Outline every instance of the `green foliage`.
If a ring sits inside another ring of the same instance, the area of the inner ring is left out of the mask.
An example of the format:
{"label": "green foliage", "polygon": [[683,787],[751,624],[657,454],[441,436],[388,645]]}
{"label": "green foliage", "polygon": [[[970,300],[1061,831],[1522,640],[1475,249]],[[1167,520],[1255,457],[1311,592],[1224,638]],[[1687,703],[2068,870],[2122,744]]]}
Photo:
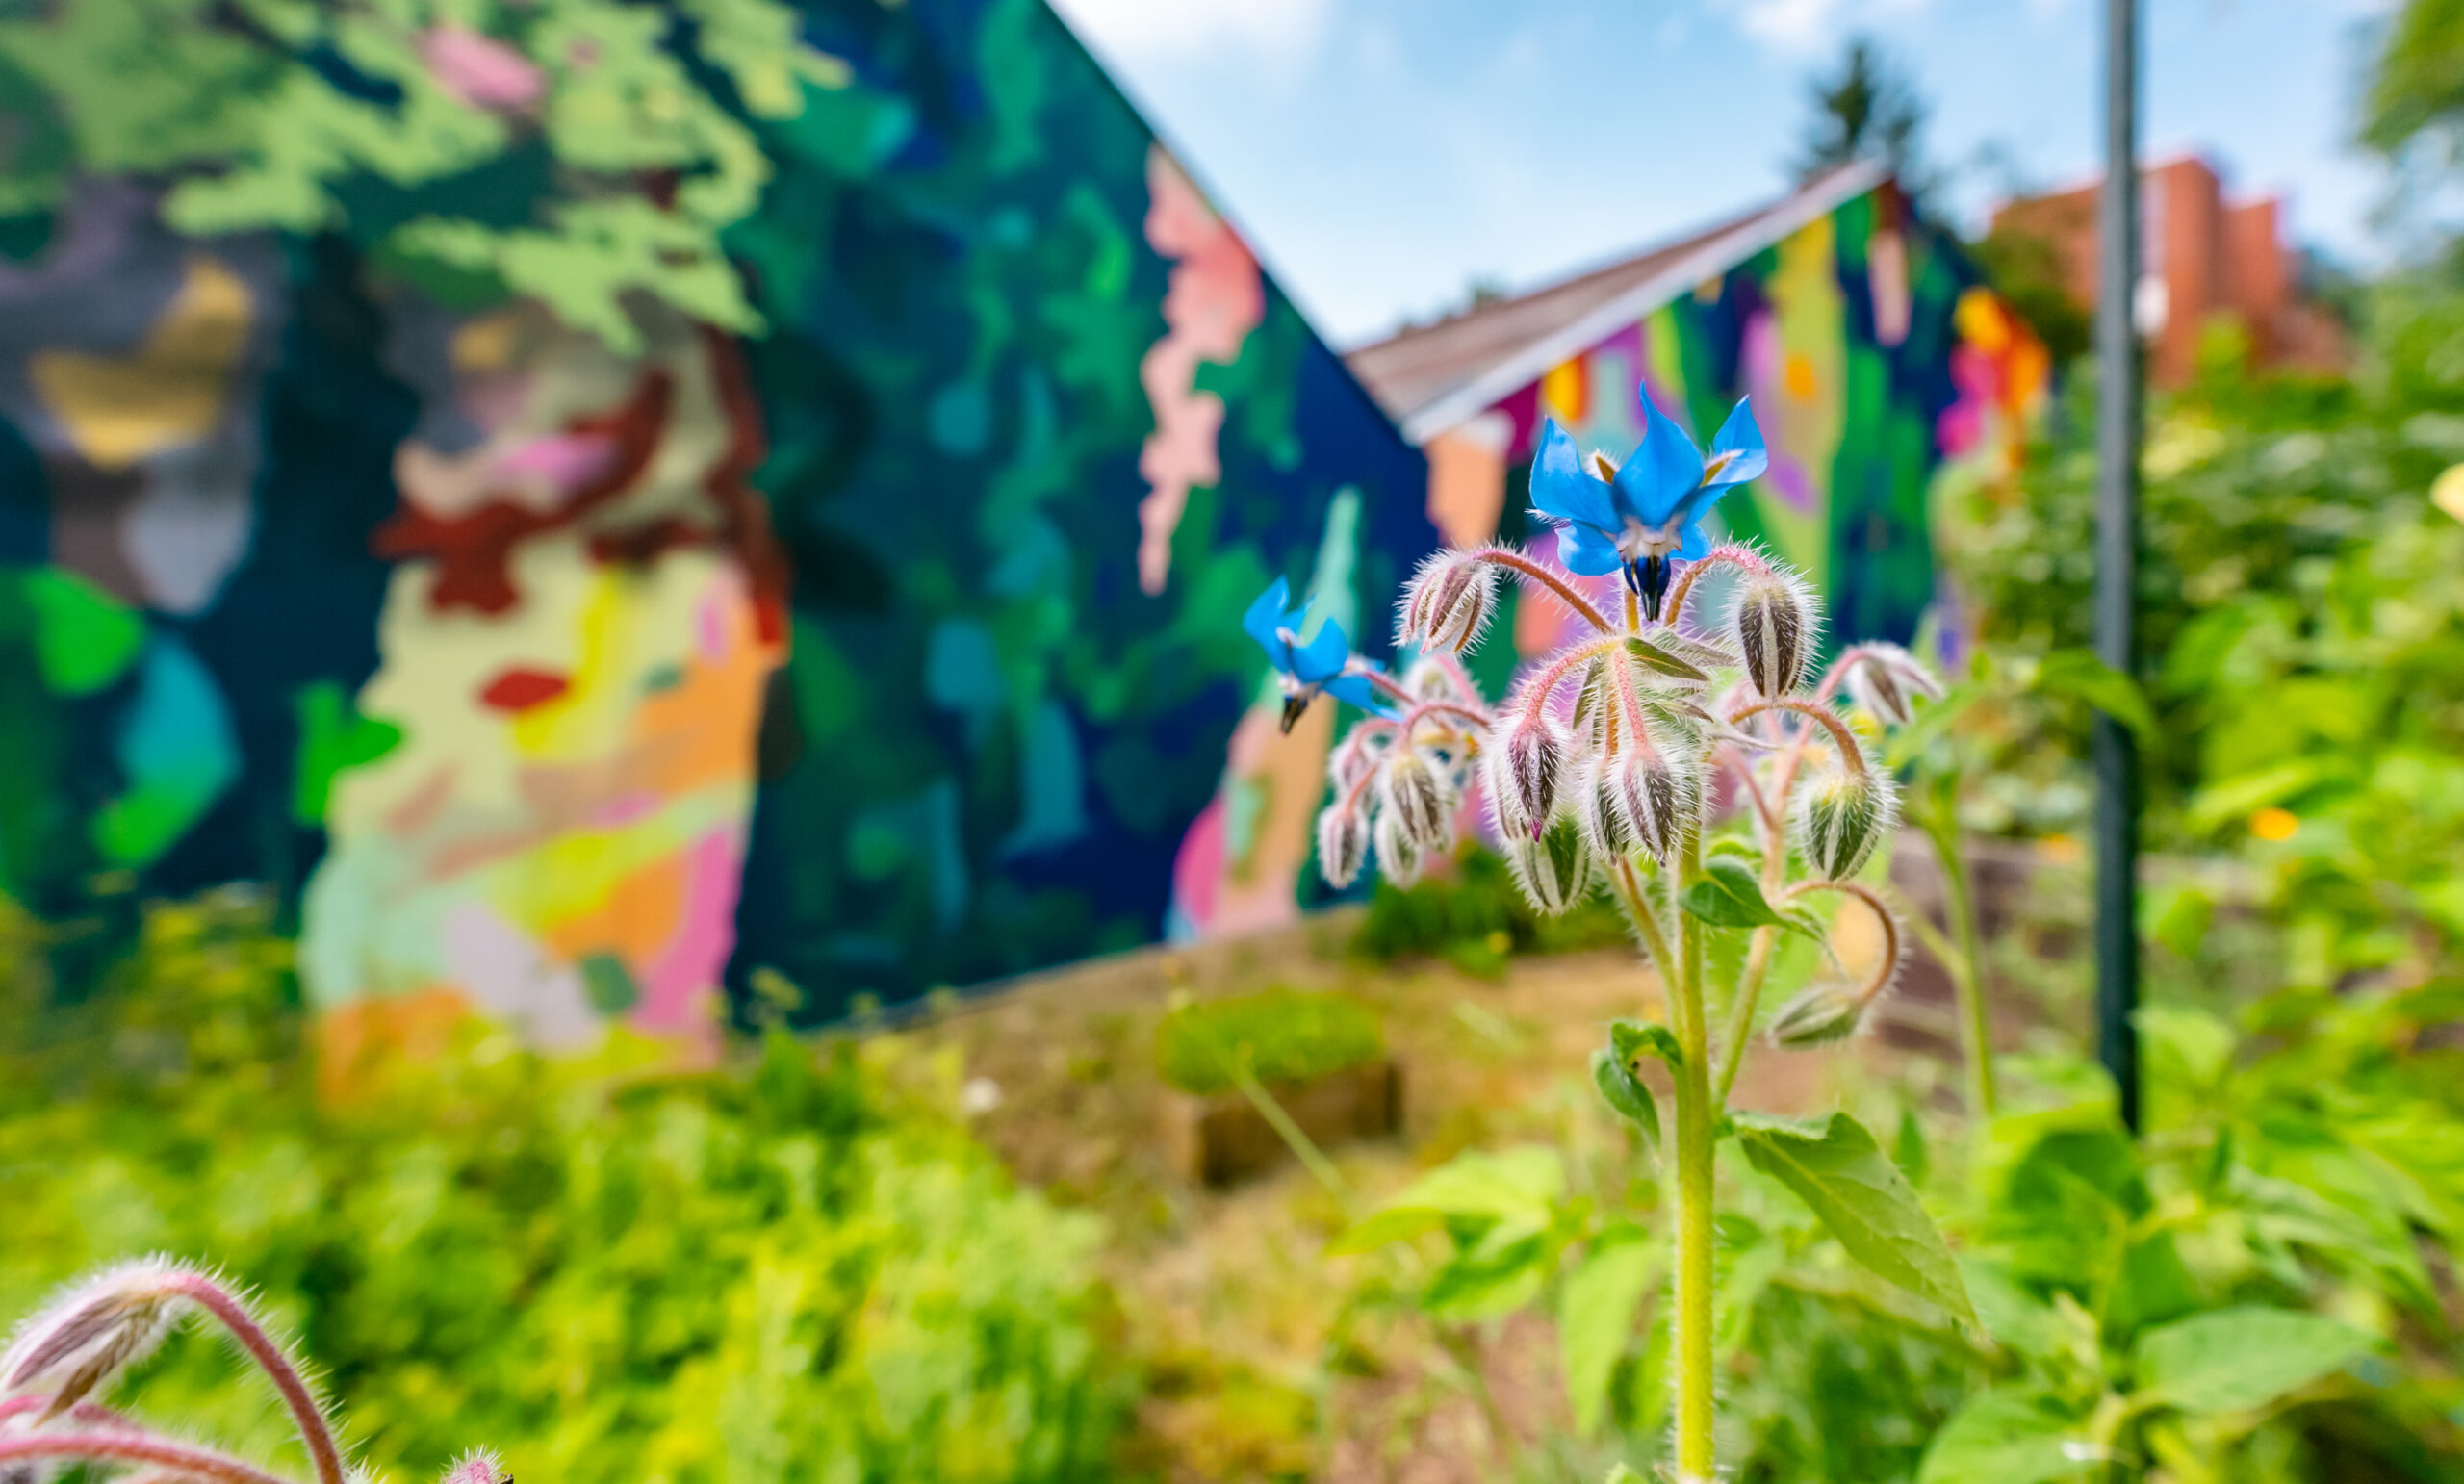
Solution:
{"label": "green foliage", "polygon": [[1342,994],[1276,988],[1258,993],[1184,1005],[1166,1017],[1158,1032],[1158,1064],[1166,1082],[1185,1091],[1204,1095],[1233,1089],[1242,1071],[1268,1086],[1298,1084],[1379,1060],[1384,1054],[1383,1036],[1375,1012],[1361,1001]]}
{"label": "green foliage", "polygon": [[[2464,525],[2427,499],[2432,480],[2464,457],[2464,286],[2425,275],[2380,285],[2368,302],[2363,365],[2351,381],[2247,377],[2229,353],[2160,411],[2148,440],[2141,579],[2142,683],[2152,710],[2149,839],[2162,847],[2242,846],[2259,866],[2293,933],[2289,964],[2297,983],[2325,984],[2422,955],[2450,964],[2464,922],[2464,882],[2452,862],[2464,804],[2464,597],[2451,576],[2464,561]],[[1975,501],[1952,546],[1964,589],[1979,599],[1987,637],[2015,667],[2086,644],[2093,455],[2075,439],[2044,450],[2018,502]],[[2076,749],[2076,718],[2016,716],[2003,728],[2010,749],[2056,755]],[[2255,814],[2289,810],[2264,834]]]}
{"label": "green foliage", "polygon": [[1502,973],[1507,957],[1516,953],[1563,952],[1626,945],[1631,938],[1613,908],[1598,897],[1589,897],[1559,917],[1541,916],[1516,887],[1502,858],[1487,849],[1464,851],[1450,873],[1427,876],[1404,889],[1380,881],[1351,948],[1382,962],[1417,955],[1442,958],[1468,973],[1485,976]]}
{"label": "green foliage", "polygon": [[2023,232],[1996,230],[1968,244],[1968,251],[1992,287],[2038,335],[2055,368],[2067,367],[2091,345],[2092,325],[2089,314],[2073,296],[2055,249],[2045,240]]}
{"label": "green foliage", "polygon": [[[101,1000],[71,1016],[73,1035],[21,997],[9,1027],[12,1072],[84,1067],[73,1078],[12,1076],[0,1134],[0,1195],[13,1215],[0,1261],[0,1307],[24,1313],[54,1286],[104,1262],[156,1250],[196,1254],[250,1284],[325,1374],[371,1463],[430,1476],[460,1447],[500,1446],[516,1478],[1075,1480],[1103,1474],[1124,1397],[1104,1293],[1091,1275],[1095,1227],[1020,1191],[951,1118],[895,1097],[851,1047],[772,1039],[750,1064],[679,1073],[656,1047],[619,1046],[583,1064],[539,1061],[492,1033],[321,1100],[295,1070],[286,952],[244,901],[218,899],[149,910],[142,942]],[[148,1411],[272,1457],[282,1425],[257,1394],[236,1390],[212,1343],[189,1336],[140,1378]]]}
{"label": "green foliage", "polygon": [[2409,0],[2388,24],[2369,80],[2362,137],[2372,147],[2391,155],[2400,154],[2426,137],[2438,139],[2451,164],[2464,157],[2464,0]]}
{"label": "green foliage", "polygon": [[798,118],[813,92],[849,88],[844,67],[798,42],[796,12],[776,0],[688,0],[672,8],[602,0],[370,0],[346,6],[281,0],[64,0],[0,23],[0,216],[54,210],[82,176],[133,176],[166,183],[163,215],[175,229],[202,237],[253,229],[348,235],[392,269],[439,291],[530,295],[623,350],[638,343],[623,295],[648,294],[706,323],[745,331],[759,325],[719,237],[753,212],[771,169],[756,126]]}
{"label": "green foliage", "polygon": [[1788,1189],[1813,1212],[1851,1257],[1872,1272],[1970,1323],[1976,1317],[1950,1254],[1907,1180],[1865,1129],[1844,1113],[1835,1113],[1816,1130],[1745,1114],[1736,1115],[1736,1139],[1752,1167]]}

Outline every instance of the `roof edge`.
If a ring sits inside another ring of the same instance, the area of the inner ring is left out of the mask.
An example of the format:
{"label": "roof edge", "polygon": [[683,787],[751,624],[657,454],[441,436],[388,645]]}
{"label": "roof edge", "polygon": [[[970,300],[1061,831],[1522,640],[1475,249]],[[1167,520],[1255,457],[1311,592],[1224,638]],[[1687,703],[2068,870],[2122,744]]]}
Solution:
{"label": "roof edge", "polygon": [[1417,446],[1476,417],[1488,406],[1707,278],[1769,246],[1889,179],[1891,173],[1882,162],[1869,160],[1849,165],[1761,216],[1713,239],[1641,284],[1494,366],[1463,385],[1399,419],[1401,432]]}

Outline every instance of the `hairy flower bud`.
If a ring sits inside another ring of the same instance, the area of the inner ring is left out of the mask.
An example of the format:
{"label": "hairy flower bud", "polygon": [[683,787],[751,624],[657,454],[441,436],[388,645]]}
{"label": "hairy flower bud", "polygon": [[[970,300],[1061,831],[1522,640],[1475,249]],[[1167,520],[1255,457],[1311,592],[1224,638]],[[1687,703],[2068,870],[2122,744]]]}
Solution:
{"label": "hairy flower bud", "polygon": [[1894,826],[1896,798],[1889,780],[1868,769],[1853,770],[1835,765],[1800,787],[1792,817],[1794,843],[1812,874],[1826,880],[1844,881],[1854,877],[1872,857],[1877,846]]}
{"label": "hairy flower bud", "polygon": [[1628,855],[1637,843],[1630,831],[1629,820],[1618,807],[1614,759],[1596,757],[1586,760],[1568,781],[1570,810],[1585,845],[1604,862]]}
{"label": "hairy flower bud", "polygon": [[1776,571],[1749,576],[1737,588],[1732,623],[1750,687],[1762,700],[1778,700],[1794,691],[1804,678],[1817,626],[1812,601],[1804,584],[1792,575]]}
{"label": "hairy flower bud", "polygon": [[1391,809],[1379,810],[1373,829],[1374,845],[1379,871],[1386,882],[1398,887],[1407,887],[1417,882],[1424,866],[1425,854],[1401,827]]}
{"label": "hairy flower bud", "polygon": [[1850,661],[1843,680],[1852,702],[1884,727],[1903,727],[1912,720],[1914,696],[1939,699],[1943,692],[1940,683],[1922,663],[1898,645],[1878,642],[1860,646]]}
{"label": "hairy flower bud", "polygon": [[1411,580],[1401,608],[1398,633],[1399,644],[1416,643],[1432,652],[1460,652],[1477,642],[1497,605],[1497,574],[1495,568],[1473,551],[1443,551],[1424,560]]}
{"label": "hairy flower bud", "polygon": [[1814,985],[1785,1004],[1775,1016],[1767,1032],[1772,1041],[1784,1048],[1803,1049],[1833,1043],[1850,1036],[1861,1028],[1875,997],[1854,985],[1839,981]]}
{"label": "hairy flower bud", "polygon": [[1545,916],[1559,916],[1581,899],[1590,887],[1591,870],[1582,833],[1569,822],[1559,821],[1544,829],[1536,838],[1516,835],[1505,838],[1502,848],[1510,876],[1536,911]]}
{"label": "hairy flower bud", "polygon": [[1450,784],[1450,764],[1444,772],[1418,749],[1399,745],[1386,763],[1379,780],[1381,814],[1393,820],[1422,851],[1443,850],[1451,843],[1453,816],[1458,798]]}
{"label": "hairy flower bud", "polygon": [[1602,770],[1609,806],[1615,811],[1621,834],[1665,864],[1676,853],[1697,795],[1693,782],[1662,755],[1640,746],[1626,748]]}
{"label": "hairy flower bud", "polygon": [[152,1352],[191,1307],[174,1281],[188,1276],[188,1269],[167,1261],[150,1258],[115,1267],[71,1290],[22,1328],[0,1361],[0,1394],[49,1389],[49,1415],[57,1415],[103,1389],[121,1371]]}
{"label": "hairy flower bud", "polygon": [[1381,750],[1370,744],[1366,736],[1356,732],[1331,752],[1328,761],[1328,776],[1332,786],[1338,794],[1347,794],[1367,775],[1374,770],[1381,758]]}
{"label": "hairy flower bud", "polygon": [[1483,781],[1490,803],[1492,820],[1502,839],[1536,837],[1553,812],[1567,750],[1566,740],[1554,723],[1544,715],[1527,715],[1507,732],[1502,744],[1491,747],[1482,755]]}
{"label": "hairy flower bud", "polygon": [[441,1480],[441,1484],[514,1484],[498,1456],[491,1451],[482,1449],[467,1453],[453,1464]]}
{"label": "hairy flower bud", "polygon": [[1321,810],[1316,823],[1317,848],[1321,872],[1329,886],[1339,890],[1348,887],[1361,872],[1370,847],[1370,826],[1361,808],[1337,802]]}

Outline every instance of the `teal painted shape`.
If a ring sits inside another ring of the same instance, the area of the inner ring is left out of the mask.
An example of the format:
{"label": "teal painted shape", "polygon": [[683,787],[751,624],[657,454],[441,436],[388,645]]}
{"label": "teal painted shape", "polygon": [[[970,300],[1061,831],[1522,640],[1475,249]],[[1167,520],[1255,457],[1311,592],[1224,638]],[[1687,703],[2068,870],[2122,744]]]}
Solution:
{"label": "teal painted shape", "polygon": [[127,780],[124,791],[93,818],[93,842],[109,861],[121,866],[142,865],[154,859],[183,836],[240,775],[242,758],[228,711],[212,677],[182,641],[167,632],[157,632],[149,646],[140,677],[138,695],[122,725],[114,754]]}

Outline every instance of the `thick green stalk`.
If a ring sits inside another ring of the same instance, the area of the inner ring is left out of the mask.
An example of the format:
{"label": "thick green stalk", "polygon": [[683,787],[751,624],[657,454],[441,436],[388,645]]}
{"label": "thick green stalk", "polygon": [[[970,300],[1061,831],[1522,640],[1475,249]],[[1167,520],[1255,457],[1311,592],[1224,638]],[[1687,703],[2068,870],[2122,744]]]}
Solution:
{"label": "thick green stalk", "polygon": [[[1612,885],[1620,905],[1645,942],[1661,975],[1671,1029],[1682,1052],[1682,1065],[1673,1071],[1675,1113],[1672,1145],[1678,1184],[1675,1244],[1675,1367],[1677,1378],[1677,1477],[1680,1484],[1710,1484],[1714,1478],[1713,1264],[1712,1195],[1715,1113],[1703,986],[1703,927],[1681,910],[1673,912],[1674,947],[1629,864],[1619,860],[1612,869]],[[1672,900],[1700,874],[1700,833],[1688,830],[1673,876]]]}
{"label": "thick green stalk", "polygon": [[[1714,1169],[1713,1112],[1704,985],[1704,925],[1677,912],[1679,975],[1671,989],[1672,1022],[1683,1053],[1683,1065],[1676,1070],[1675,1150],[1678,1183],[1675,1279],[1677,1310],[1674,1340],[1677,1376],[1677,1473],[1680,1484],[1707,1484],[1714,1478],[1713,1273],[1712,1185]],[[1700,832],[1689,829],[1681,845],[1675,885],[1680,893],[1700,875]]]}
{"label": "thick green stalk", "polygon": [[1958,833],[1954,785],[1942,791],[1934,807],[1923,810],[1923,828],[1935,849],[1944,883],[1946,910],[1959,946],[1945,966],[1951,975],[1959,1007],[1964,1050],[1970,1071],[1971,1096],[1975,1113],[1989,1119],[1997,1113],[1997,1087],[1988,1011],[1983,993],[1979,933],[1971,884]]}

